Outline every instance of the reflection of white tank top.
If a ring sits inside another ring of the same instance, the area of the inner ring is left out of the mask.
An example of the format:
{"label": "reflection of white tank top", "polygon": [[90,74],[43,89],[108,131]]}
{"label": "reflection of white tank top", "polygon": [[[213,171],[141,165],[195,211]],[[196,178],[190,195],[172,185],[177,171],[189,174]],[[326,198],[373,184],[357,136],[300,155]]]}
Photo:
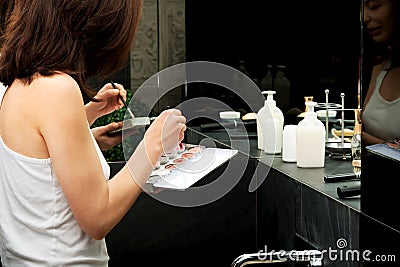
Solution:
{"label": "reflection of white tank top", "polygon": [[[381,96],[380,92],[380,88],[390,66],[390,62],[387,63],[383,69],[378,75],[375,88],[368,103],[364,109],[362,115],[362,120],[364,131],[372,135],[384,140],[389,140],[400,136],[400,97],[392,101],[387,101]],[[399,89],[400,91],[400,84]]]}
{"label": "reflection of white tank top", "polygon": [[[54,171],[50,157],[46,159],[31,158],[15,152],[7,147],[0,135],[0,253],[3,266],[36,266],[40,267],[47,266],[107,266],[109,258],[106,247],[105,240],[94,240],[82,230],[73,216]],[[102,165],[105,178],[109,179],[110,171],[108,165],[92,135]],[[0,87],[0,105],[5,90]]]}

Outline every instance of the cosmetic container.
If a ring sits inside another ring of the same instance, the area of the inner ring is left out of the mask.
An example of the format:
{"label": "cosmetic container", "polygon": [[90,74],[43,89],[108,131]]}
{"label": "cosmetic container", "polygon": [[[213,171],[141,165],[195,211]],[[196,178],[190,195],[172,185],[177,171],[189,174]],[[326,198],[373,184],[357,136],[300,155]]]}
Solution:
{"label": "cosmetic container", "polygon": [[291,124],[287,125],[285,125],[283,129],[283,139],[282,156],[282,160],[285,162],[296,162],[296,151],[297,153],[296,144],[296,133],[297,125]]}
{"label": "cosmetic container", "polygon": [[275,91],[270,90],[268,91],[263,91],[262,93],[267,95],[267,99],[264,101],[264,105],[257,114],[258,143],[259,149],[263,150],[266,154],[277,154],[281,153],[282,149],[283,128],[284,122],[284,117],[282,111],[276,106],[276,102],[273,98]]}
{"label": "cosmetic container", "polygon": [[308,101],[310,102],[306,102],[307,110],[305,114],[303,119],[299,122],[296,131],[296,159],[298,167],[307,168],[311,168],[324,167],[325,157],[325,135],[326,133],[324,125],[318,118],[317,120],[317,115],[314,111],[314,107],[315,107],[317,103],[313,101]]}
{"label": "cosmetic container", "polygon": [[361,173],[361,137],[362,131],[361,114],[361,109],[356,109],[354,110],[355,114],[355,119],[354,132],[351,141],[351,148],[352,164],[354,171],[355,174],[360,175]]}

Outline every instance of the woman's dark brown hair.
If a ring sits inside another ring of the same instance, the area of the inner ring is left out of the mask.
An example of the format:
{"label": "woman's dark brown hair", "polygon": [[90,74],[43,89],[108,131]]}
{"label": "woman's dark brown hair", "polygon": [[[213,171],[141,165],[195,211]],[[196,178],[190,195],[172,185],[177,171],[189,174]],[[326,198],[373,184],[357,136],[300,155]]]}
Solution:
{"label": "woman's dark brown hair", "polygon": [[[0,0],[0,36],[2,36],[4,33],[5,23],[9,15],[9,14],[12,10],[14,2],[14,0]],[[0,39],[1,42],[1,37]]]}
{"label": "woman's dark brown hair", "polygon": [[93,93],[88,86],[88,79],[92,77],[105,77],[123,68],[128,58],[134,40],[142,9],[142,0],[13,0],[14,4],[13,9],[5,23],[4,33],[1,37],[0,62],[0,81],[8,86],[17,78],[29,84],[37,74],[48,76],[61,72],[68,74],[76,80],[80,87],[84,96],[92,97]]}

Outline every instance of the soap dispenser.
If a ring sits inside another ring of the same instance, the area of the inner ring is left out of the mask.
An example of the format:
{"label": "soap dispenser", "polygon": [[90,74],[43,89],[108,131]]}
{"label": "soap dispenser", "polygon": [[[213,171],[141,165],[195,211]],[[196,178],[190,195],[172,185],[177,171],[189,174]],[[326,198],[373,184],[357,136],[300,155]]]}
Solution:
{"label": "soap dispenser", "polygon": [[313,110],[317,103],[313,101],[309,101],[305,103],[307,108],[307,112],[305,113],[304,118],[298,124],[296,131],[296,158],[298,167],[307,168],[313,168],[324,167],[325,159],[325,136],[326,132],[324,125],[317,117],[317,113]]}
{"label": "soap dispenser", "polygon": [[[259,110],[256,115],[257,133],[258,149],[260,150],[264,150],[263,141],[263,132],[261,128],[261,121],[264,121],[266,117],[266,114],[268,107],[266,100],[264,102],[264,106],[262,106]],[[267,94],[267,91],[262,91],[262,94],[265,95]]]}
{"label": "soap dispenser", "polygon": [[282,111],[276,106],[276,102],[273,98],[273,95],[277,92],[270,90],[261,92],[265,95],[267,93],[267,99],[266,99],[263,107],[259,111],[257,115],[258,126],[257,128],[259,132],[259,144],[261,148],[265,153],[270,154],[277,154],[281,153],[282,149],[283,128],[284,122],[284,117]]}

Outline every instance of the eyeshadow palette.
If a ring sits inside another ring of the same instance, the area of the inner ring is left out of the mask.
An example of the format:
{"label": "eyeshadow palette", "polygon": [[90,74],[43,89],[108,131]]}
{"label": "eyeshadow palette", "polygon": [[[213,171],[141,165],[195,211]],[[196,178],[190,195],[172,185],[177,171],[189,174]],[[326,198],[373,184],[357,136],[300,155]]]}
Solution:
{"label": "eyeshadow palette", "polygon": [[184,163],[191,159],[200,154],[205,147],[204,146],[188,144],[180,143],[179,147],[173,152],[162,155],[160,159],[156,164],[149,178],[148,183],[153,183],[162,177],[168,175],[173,171],[177,169]]}
{"label": "eyeshadow palette", "polygon": [[366,147],[367,151],[371,152],[375,154],[378,154],[385,157],[398,161],[400,161],[400,137],[388,140],[383,143],[375,144],[367,146]]}
{"label": "eyeshadow palette", "polygon": [[157,163],[152,172],[147,182],[147,184],[162,188],[177,189],[187,189],[211,171],[237,154],[237,150],[228,149],[210,148],[201,145],[185,144],[182,143],[174,152],[163,155]]}

